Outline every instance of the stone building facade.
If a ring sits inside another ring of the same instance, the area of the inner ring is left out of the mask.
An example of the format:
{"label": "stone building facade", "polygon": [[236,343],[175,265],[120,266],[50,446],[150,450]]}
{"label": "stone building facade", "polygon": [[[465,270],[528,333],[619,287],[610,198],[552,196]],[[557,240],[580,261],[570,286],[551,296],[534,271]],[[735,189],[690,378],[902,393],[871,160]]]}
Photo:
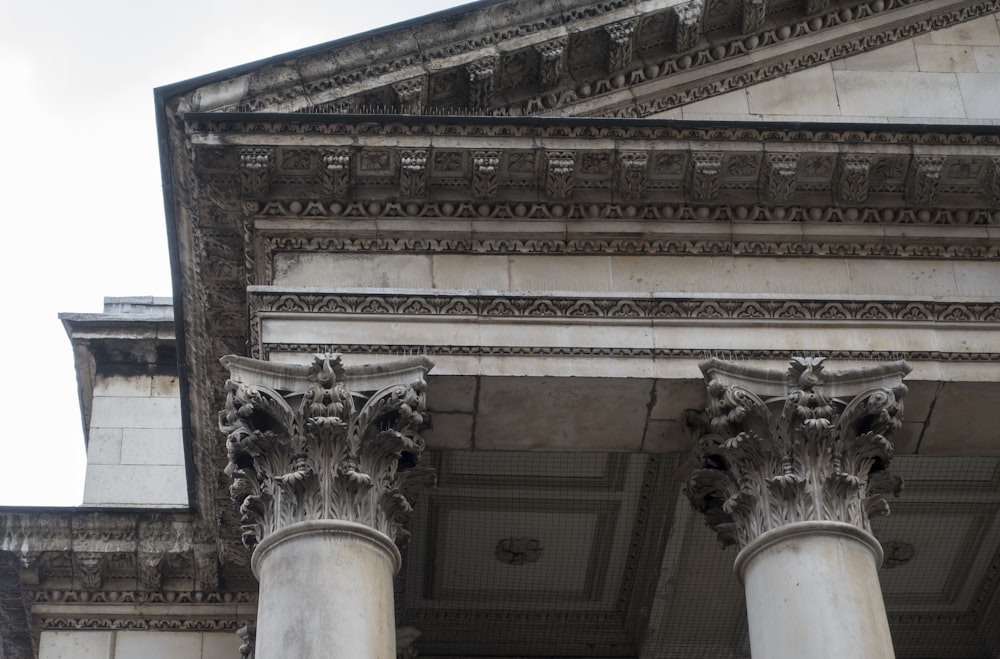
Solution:
{"label": "stone building facade", "polygon": [[506,0],[476,4],[157,90],[157,113],[175,298],[108,298],[104,313],[63,315],[75,354],[88,447],[87,484],[81,509],[0,511],[2,657],[129,659],[256,656],[678,658],[827,656],[976,659],[1000,656],[1000,90],[1000,27],[997,0],[840,1]]}

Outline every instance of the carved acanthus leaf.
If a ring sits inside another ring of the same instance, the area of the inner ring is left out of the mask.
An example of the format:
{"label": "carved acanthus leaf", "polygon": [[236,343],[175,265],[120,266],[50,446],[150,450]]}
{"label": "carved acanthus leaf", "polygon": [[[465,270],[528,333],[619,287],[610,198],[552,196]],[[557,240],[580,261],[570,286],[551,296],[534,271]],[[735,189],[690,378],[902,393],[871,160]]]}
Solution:
{"label": "carved acanthus leaf", "polygon": [[424,109],[427,85],[427,79],[425,75],[415,78],[398,82],[392,85],[393,93],[395,97],[396,104],[401,114],[422,114]]}
{"label": "carved acanthus leaf", "polygon": [[425,445],[418,432],[425,423],[425,380],[421,379],[371,392],[349,391],[343,383],[345,372],[339,355],[318,355],[310,372],[310,386],[303,394],[284,396],[280,391],[231,379],[226,383],[227,407],[220,414],[220,428],[227,434],[228,472],[234,479],[230,492],[242,515],[243,541],[249,548],[270,533],[297,521],[331,519],[360,522],[402,543],[406,537],[405,527],[416,491],[433,482],[433,471],[419,466],[419,457]]}
{"label": "carved acanthus leaf", "polygon": [[674,27],[672,37],[674,49],[678,52],[690,50],[696,47],[701,34],[701,23],[703,11],[703,0],[689,0],[688,2],[674,6]]}
{"label": "carved acanthus leaf", "polygon": [[[902,401],[906,388],[900,380],[910,367],[901,362],[841,373],[827,374],[821,357],[793,357],[782,383],[776,373],[716,360],[702,362],[709,395],[707,431],[696,450],[697,467],[685,490],[694,507],[703,513],[723,544],[735,544],[742,548],[764,532],[800,521],[840,521],[870,532],[870,516],[889,512],[884,495],[899,492],[901,481],[887,472],[893,449],[886,437],[901,426]],[[750,390],[751,383],[760,383],[761,393]],[[836,398],[827,390],[837,390]],[[773,395],[783,389],[785,395]]]}
{"label": "carved acanthus leaf", "polygon": [[623,70],[631,65],[633,56],[633,44],[636,20],[630,19],[608,25],[604,28],[608,37],[608,53],[607,68],[609,73],[615,73]]}
{"label": "carved acanthus leaf", "polygon": [[741,33],[747,34],[761,30],[763,27],[766,14],[766,0],[740,0],[741,6]]}
{"label": "carved acanthus leaf", "polygon": [[915,156],[911,165],[906,184],[906,190],[907,200],[911,205],[926,206],[936,203],[945,159],[941,156]]}
{"label": "carved acanthus leaf", "polygon": [[323,152],[321,157],[323,188],[324,194],[341,198],[345,197],[349,189],[350,180],[351,152],[347,149],[336,149]]}
{"label": "carved acanthus leaf", "polygon": [[254,659],[255,655],[256,626],[248,624],[238,629],[236,633],[242,643],[239,645],[240,659]]}
{"label": "carved acanthus leaf", "polygon": [[241,178],[242,190],[244,194],[257,196],[266,194],[270,184],[270,175],[274,166],[274,156],[273,149],[267,148],[245,148],[239,150],[239,166]]}
{"label": "carved acanthus leaf", "polygon": [[796,188],[796,177],[799,154],[767,154],[762,170],[761,185],[761,193],[765,200],[777,203],[785,203],[792,197]]}
{"label": "carved acanthus leaf", "polygon": [[644,152],[622,152],[619,156],[619,185],[627,197],[634,199],[640,198],[645,194],[647,182],[647,176],[648,154]]}
{"label": "carved acanthus leaf", "polygon": [[862,154],[843,153],[838,160],[834,174],[833,185],[835,197],[842,203],[855,204],[863,203],[868,198],[871,156]]}
{"label": "carved acanthus leaf", "polygon": [[484,111],[492,106],[496,72],[499,65],[499,58],[495,56],[489,56],[466,65],[469,93],[468,97],[470,109]]}
{"label": "carved acanthus leaf", "polygon": [[566,58],[566,48],[569,41],[567,37],[557,39],[534,45],[534,47],[539,56],[539,84],[542,89],[548,89],[557,85],[565,70]]}
{"label": "carved acanthus leaf", "polygon": [[691,156],[691,162],[689,178],[689,189],[691,198],[700,201],[709,201],[715,198],[720,191],[723,154],[716,152],[693,152]]}
{"label": "carved acanthus leaf", "polygon": [[499,175],[500,151],[475,151],[473,155],[473,164],[471,190],[474,198],[479,199],[494,199],[499,191]]}
{"label": "carved acanthus leaf", "polygon": [[400,151],[400,194],[405,197],[422,197],[427,194],[428,163],[428,153],[426,149],[405,149]]}
{"label": "carved acanthus leaf", "polygon": [[548,152],[547,157],[547,166],[545,180],[545,192],[551,199],[564,199],[569,197],[573,189],[573,179],[575,163],[574,152]]}

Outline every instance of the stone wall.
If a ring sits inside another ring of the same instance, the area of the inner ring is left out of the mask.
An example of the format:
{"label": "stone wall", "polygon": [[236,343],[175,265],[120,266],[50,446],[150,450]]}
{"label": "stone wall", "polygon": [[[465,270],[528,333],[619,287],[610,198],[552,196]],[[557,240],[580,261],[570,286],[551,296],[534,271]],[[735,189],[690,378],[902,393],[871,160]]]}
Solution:
{"label": "stone wall", "polygon": [[97,376],[95,382],[88,448],[88,461],[83,504],[87,506],[130,507],[186,507],[188,503],[181,425],[180,389],[175,376],[153,375],[129,376],[119,375]]}
{"label": "stone wall", "polygon": [[662,118],[702,120],[831,121],[885,123],[957,123],[1000,124],[1000,15],[992,15],[920,36],[873,51],[823,65],[656,115]]}
{"label": "stone wall", "polygon": [[42,631],[39,649],[39,659],[234,659],[239,656],[240,641],[236,634],[227,632],[92,631]]}

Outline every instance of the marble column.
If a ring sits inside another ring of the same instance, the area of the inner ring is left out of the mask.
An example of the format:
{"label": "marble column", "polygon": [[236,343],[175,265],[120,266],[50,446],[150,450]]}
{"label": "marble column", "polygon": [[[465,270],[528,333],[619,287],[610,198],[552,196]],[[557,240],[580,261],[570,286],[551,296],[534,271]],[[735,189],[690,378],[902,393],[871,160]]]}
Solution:
{"label": "marble column", "polygon": [[400,566],[399,544],[407,537],[406,525],[416,491],[433,482],[433,471],[418,465],[424,442],[418,433],[425,419],[425,374],[432,365],[424,357],[360,367],[344,367],[340,355],[318,355],[311,366],[290,366],[231,356],[222,359],[229,372],[226,409],[220,413],[220,428],[226,433],[231,491],[242,516],[244,543],[253,550],[251,564],[260,585],[254,647],[255,659],[346,657],[391,659],[397,656],[392,579]]}
{"label": "marble column", "polygon": [[901,380],[911,369],[902,361],[839,372],[827,372],[820,357],[795,357],[785,372],[712,359],[701,364],[709,392],[709,404],[696,454],[696,467],[686,493],[724,544],[739,547],[734,569],[745,587],[751,648],[754,659],[842,658],[891,659],[894,654],[877,573],[883,557],[881,546],[871,533],[870,516],[889,513],[885,495],[900,491],[902,481],[888,472],[893,447],[886,437],[900,426],[905,386]]}

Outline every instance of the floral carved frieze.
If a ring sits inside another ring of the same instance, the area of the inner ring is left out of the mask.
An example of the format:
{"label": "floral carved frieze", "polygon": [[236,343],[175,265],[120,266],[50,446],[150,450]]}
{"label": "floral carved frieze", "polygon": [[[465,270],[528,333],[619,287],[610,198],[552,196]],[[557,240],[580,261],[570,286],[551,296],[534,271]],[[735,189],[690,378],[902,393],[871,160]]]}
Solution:
{"label": "floral carved frieze", "polygon": [[270,533],[299,521],[330,519],[362,523],[401,543],[407,536],[406,525],[416,492],[433,482],[433,471],[418,464],[425,443],[419,434],[426,417],[424,376],[431,364],[423,357],[370,367],[345,368],[340,355],[322,354],[308,367],[283,366],[232,356],[222,359],[231,374],[226,384],[226,406],[219,416],[220,428],[227,436],[228,473],[233,479],[231,495],[242,516],[243,542],[250,548]]}
{"label": "floral carved frieze", "polygon": [[850,524],[870,533],[870,516],[889,513],[885,495],[898,493],[903,482],[888,471],[893,449],[887,437],[901,426],[905,388],[902,379],[911,369],[901,361],[840,372],[827,372],[823,357],[793,357],[785,373],[711,358],[700,365],[707,384],[709,403],[703,419],[692,419],[703,433],[695,453],[696,468],[685,489],[693,506],[703,514],[723,545],[734,544],[742,548],[767,531],[802,521],[836,521]]}

